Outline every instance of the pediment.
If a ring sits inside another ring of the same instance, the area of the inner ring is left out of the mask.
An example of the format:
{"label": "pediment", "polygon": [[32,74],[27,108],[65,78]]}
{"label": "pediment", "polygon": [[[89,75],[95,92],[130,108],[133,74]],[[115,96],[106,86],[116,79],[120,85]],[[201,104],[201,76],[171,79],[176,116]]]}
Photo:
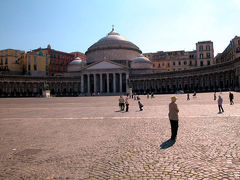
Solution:
{"label": "pediment", "polygon": [[101,62],[94,64],[86,68],[88,70],[93,70],[108,69],[122,69],[124,68],[120,65],[115,64],[117,63],[112,63],[108,61],[101,61]]}

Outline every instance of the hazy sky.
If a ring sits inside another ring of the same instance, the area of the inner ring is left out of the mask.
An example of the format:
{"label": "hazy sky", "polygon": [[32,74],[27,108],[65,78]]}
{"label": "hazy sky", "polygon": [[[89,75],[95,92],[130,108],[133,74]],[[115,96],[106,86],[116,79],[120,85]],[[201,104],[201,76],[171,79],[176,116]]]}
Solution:
{"label": "hazy sky", "polygon": [[179,50],[191,50],[195,49],[195,43],[199,41],[212,40],[214,44],[214,48],[215,54],[223,51],[228,45],[230,40],[236,36],[240,36],[240,0],[66,0],[0,0],[0,49],[12,48],[26,51],[40,47],[46,48],[49,43],[53,47],[51,48],[66,52],[78,51],[85,52],[87,48],[111,31],[113,23],[115,26],[115,30],[121,35],[138,46],[144,53],[149,52]]}

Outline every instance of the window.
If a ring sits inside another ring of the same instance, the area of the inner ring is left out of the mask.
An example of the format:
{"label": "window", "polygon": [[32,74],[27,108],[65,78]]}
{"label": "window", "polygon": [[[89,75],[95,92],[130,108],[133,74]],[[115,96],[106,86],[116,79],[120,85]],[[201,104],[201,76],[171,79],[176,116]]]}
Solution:
{"label": "window", "polygon": [[160,67],[160,63],[159,62],[158,67]]}
{"label": "window", "polygon": [[168,67],[170,67],[170,63],[168,63]]}
{"label": "window", "polygon": [[210,50],[210,45],[206,45],[206,50],[210,51],[208,50]]}
{"label": "window", "polygon": [[203,66],[204,65],[202,60],[201,62],[200,60],[200,66]]}
{"label": "window", "polygon": [[37,65],[35,63],[34,65],[34,71],[38,70],[37,69]]}
{"label": "window", "polygon": [[30,63],[28,66],[28,71],[32,70],[31,69]]}
{"label": "window", "polygon": [[3,63],[3,59],[1,58],[0,64],[2,65]]}
{"label": "window", "polygon": [[203,59],[203,54],[200,54],[200,59]]}
{"label": "window", "polygon": [[5,58],[5,64],[8,64],[8,58]]}
{"label": "window", "polygon": [[187,65],[187,63],[188,62],[184,61],[184,65]]}
{"label": "window", "polygon": [[192,65],[192,61],[190,59],[189,64],[191,67]]}
{"label": "window", "polygon": [[240,45],[240,40],[238,40],[238,44]]}
{"label": "window", "polygon": [[195,62],[195,66],[199,65],[198,64],[196,59]]}
{"label": "window", "polygon": [[207,58],[210,58],[211,57],[210,53],[207,53]]}
{"label": "window", "polygon": [[178,64],[181,65],[181,61],[179,61]]}
{"label": "window", "polygon": [[207,65],[210,65],[210,61],[207,61]]}
{"label": "window", "polygon": [[201,44],[199,47],[200,52],[201,51],[203,51],[203,46]]}
{"label": "window", "polygon": [[175,66],[175,62],[173,62],[173,66]]}
{"label": "window", "polygon": [[153,64],[153,67],[155,67],[155,64]]}

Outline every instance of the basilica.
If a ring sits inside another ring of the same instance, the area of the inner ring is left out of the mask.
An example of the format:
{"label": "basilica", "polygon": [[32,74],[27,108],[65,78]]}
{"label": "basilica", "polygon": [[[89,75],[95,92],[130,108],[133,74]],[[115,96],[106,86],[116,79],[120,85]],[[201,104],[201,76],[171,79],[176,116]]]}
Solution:
{"label": "basilica", "polygon": [[107,35],[99,40],[87,49],[86,54],[86,62],[80,58],[76,58],[67,65],[67,72],[60,75],[52,76],[41,76],[12,75],[0,74],[0,96],[4,97],[9,96],[42,96],[43,90],[50,89],[51,95],[58,96],[62,96],[101,95],[115,95],[131,93],[143,94],[148,92],[161,93],[174,93],[179,90],[186,92],[205,92],[223,90],[239,90],[240,86],[240,50],[239,52],[240,42],[238,39],[224,51],[218,59],[219,63],[208,66],[169,72],[159,69],[153,68],[153,62],[149,60],[135,44],[129,41],[116,32],[113,28]]}

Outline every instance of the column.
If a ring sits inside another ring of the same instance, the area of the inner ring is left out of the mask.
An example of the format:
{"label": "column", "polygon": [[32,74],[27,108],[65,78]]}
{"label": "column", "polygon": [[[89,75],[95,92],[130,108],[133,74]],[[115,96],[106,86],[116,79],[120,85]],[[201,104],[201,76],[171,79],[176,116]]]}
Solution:
{"label": "column", "polygon": [[126,93],[128,93],[128,81],[129,77],[128,73],[126,73]]}
{"label": "column", "polygon": [[100,74],[100,92],[101,94],[103,90],[102,89],[102,74]]}
{"label": "column", "polygon": [[120,76],[119,80],[120,78],[120,93],[122,93],[122,73],[119,73],[119,78]]}
{"label": "column", "polygon": [[113,92],[116,93],[116,75],[117,74],[113,73]]}
{"label": "column", "polygon": [[109,93],[109,73],[105,74],[107,75],[107,93]]}
{"label": "column", "polygon": [[94,92],[97,93],[97,89],[96,84],[97,86],[96,81],[96,74],[94,74]]}
{"label": "column", "polygon": [[82,74],[81,79],[81,93],[84,93],[84,74]]}
{"label": "column", "polygon": [[90,93],[90,74],[87,74],[88,80],[88,93]]}

